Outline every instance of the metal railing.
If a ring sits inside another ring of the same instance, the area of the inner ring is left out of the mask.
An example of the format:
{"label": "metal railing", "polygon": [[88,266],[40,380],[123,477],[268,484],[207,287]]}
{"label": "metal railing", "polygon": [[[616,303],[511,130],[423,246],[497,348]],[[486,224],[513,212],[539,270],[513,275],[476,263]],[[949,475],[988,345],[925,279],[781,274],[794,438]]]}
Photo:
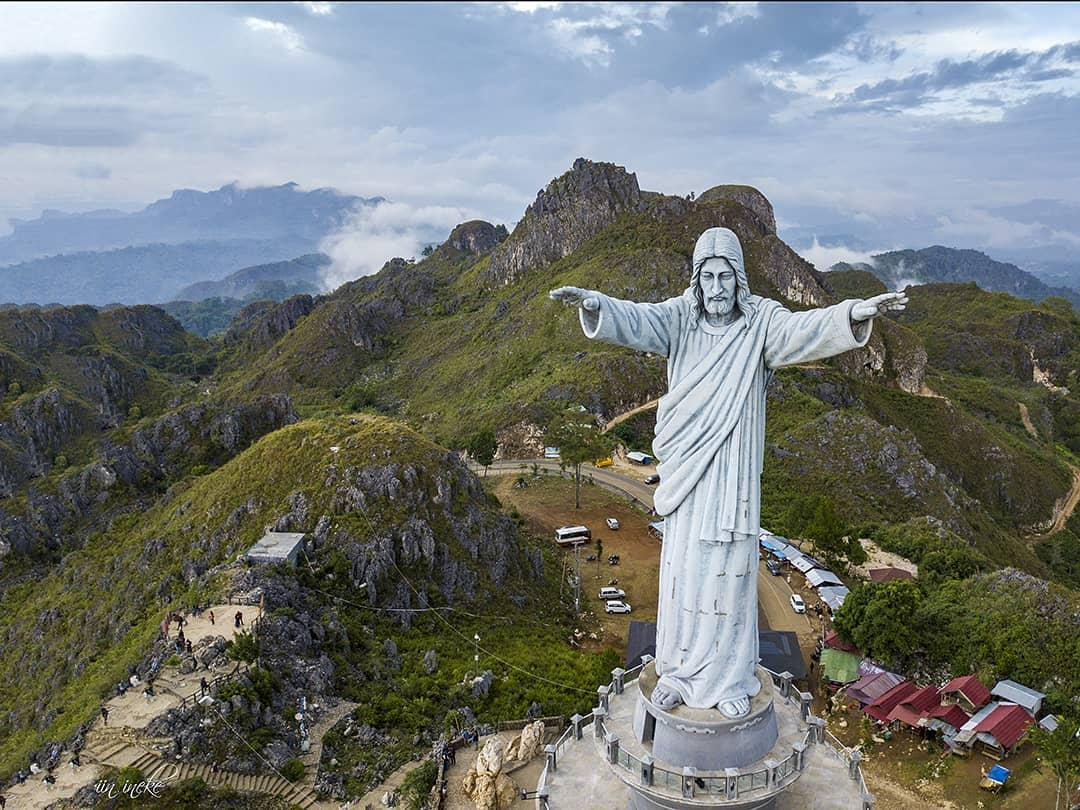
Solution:
{"label": "metal railing", "polygon": [[[689,788],[689,795],[715,795],[735,798],[758,792],[776,792],[794,780],[806,766],[805,751],[819,740],[812,725],[804,735],[801,748],[796,747],[788,757],[767,767],[725,776],[696,777],[669,770],[653,763],[647,764],[619,745],[617,738],[606,745],[610,763],[630,772],[644,786],[685,797]],[[549,810],[548,783],[565,749],[579,732],[584,739],[584,729],[591,726],[594,737],[606,741],[607,729],[605,722],[606,711],[600,706],[568,727],[552,746],[547,749],[547,759],[537,786],[537,810]],[[841,743],[835,736],[819,723],[821,734],[819,747],[824,748],[836,758],[847,763],[851,777],[856,782],[863,797],[863,806],[868,807],[872,802],[856,753]],[[784,686],[785,676],[764,668],[781,692],[780,697],[790,704],[798,703],[790,689],[790,681]],[[623,690],[637,678],[643,668],[644,663],[619,675]],[[615,669],[612,682],[607,686],[608,694],[616,693]]]}
{"label": "metal railing", "polygon": [[209,692],[213,692],[217,687],[227,682],[235,679],[248,672],[249,668],[247,664],[243,664],[238,662],[237,666],[231,672],[220,675],[208,682],[208,689],[205,691],[201,689],[197,692],[182,699],[179,708],[182,709],[188,706],[193,706],[197,704],[199,699]]}

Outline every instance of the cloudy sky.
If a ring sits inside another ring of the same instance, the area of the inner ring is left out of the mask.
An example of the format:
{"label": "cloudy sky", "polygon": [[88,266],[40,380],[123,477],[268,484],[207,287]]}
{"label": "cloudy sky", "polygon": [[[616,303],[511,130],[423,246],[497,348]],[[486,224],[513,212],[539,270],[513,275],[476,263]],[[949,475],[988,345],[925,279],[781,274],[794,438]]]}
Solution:
{"label": "cloudy sky", "polygon": [[[1080,254],[1080,4],[985,4],[560,3],[350,4],[309,2],[266,4],[5,4],[0,32],[0,234],[8,217],[34,217],[44,208],[80,211],[107,206],[133,210],[178,188],[212,189],[234,180],[251,185],[296,181],[306,188],[329,186],[364,196],[383,196],[414,209],[455,210],[512,226],[539,189],[581,156],[625,165],[646,189],[683,194],[721,183],[752,183],[773,200],[783,234],[820,262],[873,250],[934,244],[983,248],[1002,256]],[[805,249],[816,238],[834,247]]]}

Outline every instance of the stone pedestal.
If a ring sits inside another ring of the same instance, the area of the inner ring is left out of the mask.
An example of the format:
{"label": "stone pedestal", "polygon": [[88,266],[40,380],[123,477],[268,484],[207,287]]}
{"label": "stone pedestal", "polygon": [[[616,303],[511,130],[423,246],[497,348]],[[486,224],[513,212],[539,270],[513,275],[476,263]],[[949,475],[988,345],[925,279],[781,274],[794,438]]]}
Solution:
{"label": "stone pedestal", "polygon": [[[558,750],[537,784],[537,810],[704,810],[869,810],[872,804],[857,767],[845,751],[836,750],[817,731],[813,716],[803,717],[798,694],[781,695],[768,674],[759,669],[763,691],[754,699],[749,716],[732,721],[717,711],[700,713],[680,706],[668,713],[655,707],[650,700],[656,678],[651,665],[626,674],[623,690],[608,690],[606,708],[596,707],[590,718],[594,729],[582,729],[582,722],[570,727],[554,747]],[[694,760],[701,766],[669,760],[668,756]]]}
{"label": "stone pedestal", "polygon": [[651,756],[656,760],[706,771],[719,771],[729,768],[742,768],[764,759],[774,747],[779,735],[774,707],[773,684],[771,677],[762,670],[757,673],[761,688],[752,700],[749,715],[735,719],[729,719],[716,709],[694,709],[681,704],[669,711],[658,707],[650,700],[657,681],[654,661],[643,668],[637,682],[637,704],[634,717],[634,730],[637,740],[644,745],[651,745]]}

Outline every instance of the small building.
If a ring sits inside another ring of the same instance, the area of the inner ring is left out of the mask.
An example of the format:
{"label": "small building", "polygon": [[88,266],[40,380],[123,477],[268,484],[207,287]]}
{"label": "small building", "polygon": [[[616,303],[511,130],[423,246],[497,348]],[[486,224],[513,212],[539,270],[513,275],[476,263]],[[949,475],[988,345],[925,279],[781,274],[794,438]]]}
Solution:
{"label": "small building", "polygon": [[1020,745],[1034,721],[1025,708],[1014,703],[1002,702],[991,704],[976,714],[961,729],[955,739],[954,753],[964,754],[979,747],[985,755],[995,759],[1001,759],[1013,753]]}
{"label": "small building", "polygon": [[560,459],[560,448],[551,446],[545,446],[544,451],[544,459]]}
{"label": "small building", "polygon": [[260,540],[245,553],[244,558],[255,563],[269,563],[286,562],[293,566],[297,564],[298,557],[303,547],[305,533],[291,532],[278,532],[268,531]]}
{"label": "small building", "polygon": [[852,643],[845,641],[841,638],[836,630],[830,630],[825,636],[823,646],[826,648],[835,649],[858,654],[858,648]]}
{"label": "small building", "polygon": [[865,675],[846,689],[846,695],[858,702],[862,707],[873,703],[883,695],[905,680],[902,676],[891,672],[883,671]]}
{"label": "small building", "polygon": [[1058,718],[1054,715],[1048,714],[1040,720],[1038,724],[1041,729],[1051,733],[1056,730],[1059,724]]}
{"label": "small building", "polygon": [[937,733],[948,748],[953,748],[955,738],[960,729],[970,720],[969,716],[959,705],[955,704],[940,704],[930,710],[921,722],[922,727],[930,733]]}
{"label": "small building", "polygon": [[626,453],[626,456],[628,460],[641,465],[648,465],[654,462],[653,457],[645,453],[638,451],[631,451]]}
{"label": "small building", "polygon": [[863,712],[878,723],[885,724],[889,722],[889,715],[895,707],[918,690],[916,686],[909,681],[904,680],[863,708]]}
{"label": "small building", "polygon": [[907,727],[914,730],[920,730],[923,726],[922,722],[931,710],[939,706],[939,688],[933,685],[923,687],[903,698],[887,715],[887,723]]}
{"label": "small building", "polygon": [[828,685],[835,689],[858,680],[858,670],[861,659],[859,655],[831,648],[826,648],[821,652],[820,661],[822,673]]}
{"label": "small building", "polygon": [[823,569],[814,569],[807,572],[806,577],[808,583],[814,588],[818,588],[822,586],[844,586],[842,580],[833,572]]}
{"label": "small building", "polygon": [[797,633],[790,631],[759,630],[759,659],[762,666],[766,669],[778,674],[790,672],[795,680],[805,679],[807,675],[806,666],[799,646]]}
{"label": "small building", "polygon": [[878,568],[871,569],[867,572],[870,581],[877,583],[906,579],[910,580],[915,578],[911,572],[904,569],[893,567]]}
{"label": "small building", "polygon": [[1024,708],[1032,717],[1036,717],[1040,713],[1045,694],[1029,688],[1011,680],[1001,680],[991,689],[991,695],[998,698],[1004,702],[1014,703]]}
{"label": "small building", "polygon": [[787,558],[795,568],[805,575],[810,571],[814,569],[823,569],[824,565],[812,556],[800,552],[797,554],[788,554]]}
{"label": "small building", "polygon": [[664,537],[665,526],[665,522],[664,520],[649,522],[649,532],[662,542]]}
{"label": "small building", "polygon": [[821,586],[817,591],[819,597],[833,614],[842,607],[846,598],[850,591],[847,586]]}
{"label": "small building", "polygon": [[946,705],[958,705],[970,715],[991,701],[991,692],[973,675],[955,677],[945,685],[941,692],[941,704]]}

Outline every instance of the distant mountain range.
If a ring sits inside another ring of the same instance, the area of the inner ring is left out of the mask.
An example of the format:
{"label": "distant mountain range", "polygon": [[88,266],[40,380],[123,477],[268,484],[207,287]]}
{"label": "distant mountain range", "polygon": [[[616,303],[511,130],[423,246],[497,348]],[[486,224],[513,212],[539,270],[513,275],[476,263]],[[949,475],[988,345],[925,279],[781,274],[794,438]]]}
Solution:
{"label": "distant mountain range", "polygon": [[181,289],[176,295],[176,299],[158,305],[178,320],[187,330],[204,337],[224,331],[234,316],[249,303],[256,301],[281,301],[292,296],[303,294],[316,295],[323,289],[322,270],[330,264],[330,258],[324,254],[308,254],[292,260],[254,266],[237,271],[218,281],[201,281]]}
{"label": "distant mountain range", "polygon": [[986,291],[1005,292],[1018,297],[1038,302],[1050,296],[1058,296],[1066,299],[1080,309],[1080,291],[1067,287],[1052,287],[1034,275],[1012,264],[995,261],[980,251],[934,246],[919,250],[898,250],[874,255],[869,263],[838,263],[830,267],[831,271],[860,270],[870,272],[891,288],[899,289],[907,286],[936,283],[962,283],[973,282]]}
{"label": "distant mountain range", "polygon": [[324,236],[339,229],[356,206],[379,204],[384,199],[345,195],[328,188],[302,192],[294,182],[279,186],[244,189],[233,183],[211,192],[181,190],[134,213],[105,210],[78,214],[47,211],[33,221],[13,221],[14,233],[0,239],[0,302],[77,304],[141,303],[177,299],[183,288],[197,282],[220,279],[237,270],[314,253]]}

